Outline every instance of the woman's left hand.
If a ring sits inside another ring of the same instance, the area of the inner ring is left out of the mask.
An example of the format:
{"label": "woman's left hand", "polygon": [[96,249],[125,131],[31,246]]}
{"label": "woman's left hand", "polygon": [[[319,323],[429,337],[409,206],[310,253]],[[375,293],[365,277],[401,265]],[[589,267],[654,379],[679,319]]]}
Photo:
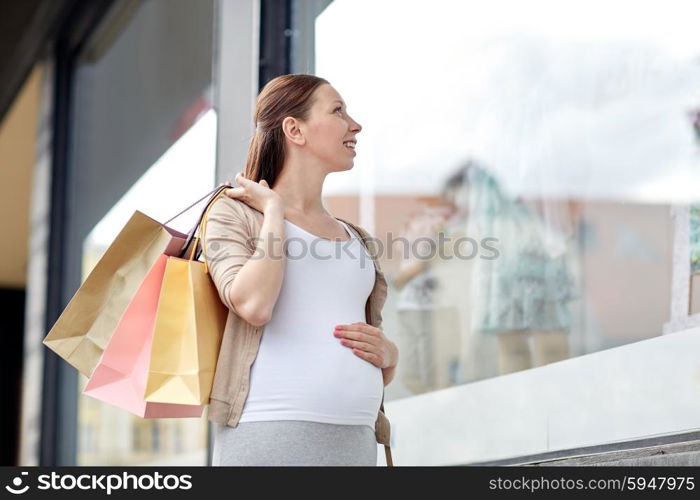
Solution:
{"label": "woman's left hand", "polygon": [[341,344],[352,349],[353,353],[365,360],[382,369],[393,368],[398,364],[398,349],[396,345],[385,336],[382,330],[363,322],[357,322],[352,324],[342,325],[336,325],[333,335],[340,339]]}

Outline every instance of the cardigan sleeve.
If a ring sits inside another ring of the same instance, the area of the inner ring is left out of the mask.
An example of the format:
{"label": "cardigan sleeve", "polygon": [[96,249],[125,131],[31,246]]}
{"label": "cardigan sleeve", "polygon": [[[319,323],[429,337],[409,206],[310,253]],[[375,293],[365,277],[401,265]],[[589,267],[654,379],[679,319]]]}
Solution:
{"label": "cardigan sleeve", "polygon": [[379,267],[376,275],[377,285],[377,294],[376,303],[374,308],[374,312],[376,324],[375,326],[381,330],[383,321],[382,312],[388,292],[388,288],[386,280],[383,273]]}
{"label": "cardigan sleeve", "polygon": [[208,213],[203,236],[203,252],[207,265],[208,270],[222,301],[231,311],[236,312],[230,300],[230,290],[236,276],[242,267],[255,252],[254,238],[251,237],[249,225],[244,212],[240,204],[244,202],[224,196],[214,202]]}
{"label": "cardigan sleeve", "polygon": [[382,329],[383,318],[382,311],[387,298],[388,290],[388,286],[383,272],[379,263],[380,253],[381,246],[377,243],[376,238],[372,236],[369,232],[359,225],[355,225],[355,227],[365,242],[366,248],[372,259],[375,267],[375,277],[376,282],[370,305],[370,310],[373,326]]}

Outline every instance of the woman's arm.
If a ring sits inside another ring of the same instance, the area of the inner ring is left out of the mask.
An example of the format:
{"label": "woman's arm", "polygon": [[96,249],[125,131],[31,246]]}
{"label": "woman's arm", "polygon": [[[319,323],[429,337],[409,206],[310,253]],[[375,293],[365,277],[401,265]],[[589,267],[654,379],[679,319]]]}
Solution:
{"label": "woman's arm", "polygon": [[[211,277],[216,286],[222,301],[228,308],[253,325],[261,326],[268,322],[281,289],[286,257],[284,250],[284,203],[280,196],[270,188],[265,180],[258,182],[247,179],[240,172],[235,178],[241,187],[227,189],[225,193],[230,200],[222,198],[214,203],[207,217],[204,239],[205,256]],[[264,218],[259,235],[251,235],[244,205],[251,207],[262,213]]]}
{"label": "woman's arm", "polygon": [[281,289],[286,261],[284,250],[285,233],[284,228],[284,207],[278,203],[273,201],[263,207],[264,217],[255,253],[243,266],[239,271],[230,289],[230,300],[236,312],[250,323],[257,326],[264,326],[270,319]]}

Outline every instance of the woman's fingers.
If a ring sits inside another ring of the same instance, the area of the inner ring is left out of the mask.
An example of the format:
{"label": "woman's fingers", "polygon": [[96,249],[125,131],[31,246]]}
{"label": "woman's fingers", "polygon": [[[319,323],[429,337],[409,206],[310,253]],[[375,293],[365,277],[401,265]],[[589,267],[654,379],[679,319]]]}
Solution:
{"label": "woman's fingers", "polygon": [[241,196],[245,191],[243,187],[238,187],[234,188],[226,189],[225,194],[230,197],[233,198],[237,198]]}
{"label": "woman's fingers", "polygon": [[356,341],[347,339],[347,338],[340,339],[340,343],[344,346],[352,348],[356,348],[366,352],[370,352],[375,354],[379,354],[379,349],[375,345],[365,342]]}
{"label": "woman's fingers", "polygon": [[226,193],[229,197],[240,200],[257,210],[263,212],[265,207],[269,204],[272,199],[282,201],[278,194],[273,191],[266,180],[262,178],[259,182],[246,178],[243,172],[238,172],[235,177],[235,181],[239,184],[239,187],[228,189]]}

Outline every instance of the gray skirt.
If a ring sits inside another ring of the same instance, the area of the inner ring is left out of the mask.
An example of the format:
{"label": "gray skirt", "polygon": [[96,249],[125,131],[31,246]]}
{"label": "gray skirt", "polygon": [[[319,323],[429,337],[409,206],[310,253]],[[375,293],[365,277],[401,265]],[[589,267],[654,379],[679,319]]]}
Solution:
{"label": "gray skirt", "polygon": [[212,466],[377,466],[377,445],[374,429],[366,425],[346,425],[296,420],[278,420],[276,421],[263,421],[241,422],[234,428],[214,422],[213,451]]}

